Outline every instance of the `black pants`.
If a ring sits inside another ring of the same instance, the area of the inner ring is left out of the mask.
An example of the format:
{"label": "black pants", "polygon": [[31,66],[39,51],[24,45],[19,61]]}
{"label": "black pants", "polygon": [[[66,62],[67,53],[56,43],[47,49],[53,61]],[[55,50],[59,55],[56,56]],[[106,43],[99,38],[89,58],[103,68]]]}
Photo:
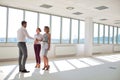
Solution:
{"label": "black pants", "polygon": [[18,42],[19,54],[19,61],[18,59],[19,66],[19,70],[25,70],[25,66],[28,54],[27,55],[27,50],[26,43],[24,42]]}
{"label": "black pants", "polygon": [[34,44],[34,49],[36,61],[36,63],[40,64],[41,62],[40,54],[41,46],[40,44]]}

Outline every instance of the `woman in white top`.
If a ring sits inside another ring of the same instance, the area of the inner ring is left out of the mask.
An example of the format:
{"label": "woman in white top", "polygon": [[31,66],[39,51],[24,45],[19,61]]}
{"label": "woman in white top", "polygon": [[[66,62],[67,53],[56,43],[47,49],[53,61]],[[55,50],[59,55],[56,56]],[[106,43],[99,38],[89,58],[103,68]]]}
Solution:
{"label": "woman in white top", "polygon": [[36,29],[36,34],[34,36],[34,49],[36,61],[36,65],[35,68],[40,68],[41,59],[40,56],[41,46],[41,42],[43,38],[41,34],[40,35],[41,29],[39,28]]}

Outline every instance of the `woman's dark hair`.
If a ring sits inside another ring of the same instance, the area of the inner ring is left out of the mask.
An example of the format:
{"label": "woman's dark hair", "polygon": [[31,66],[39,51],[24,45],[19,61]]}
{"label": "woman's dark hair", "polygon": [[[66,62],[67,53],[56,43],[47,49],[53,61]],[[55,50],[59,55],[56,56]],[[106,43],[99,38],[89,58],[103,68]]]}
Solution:
{"label": "woman's dark hair", "polygon": [[27,23],[26,21],[22,21],[21,24],[23,25]]}
{"label": "woman's dark hair", "polygon": [[49,32],[49,27],[47,26],[43,27],[48,30],[46,31]]}
{"label": "woman's dark hair", "polygon": [[42,29],[38,28],[37,29],[41,32],[41,30]]}

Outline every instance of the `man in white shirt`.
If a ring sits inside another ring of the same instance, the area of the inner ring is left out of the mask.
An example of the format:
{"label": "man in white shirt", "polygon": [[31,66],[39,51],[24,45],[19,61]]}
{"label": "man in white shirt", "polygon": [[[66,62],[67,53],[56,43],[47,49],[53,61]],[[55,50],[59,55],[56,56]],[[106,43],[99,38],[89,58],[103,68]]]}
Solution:
{"label": "man in white shirt", "polygon": [[26,21],[22,21],[21,24],[22,26],[19,30],[18,28],[17,35],[18,42],[19,54],[19,72],[27,73],[31,71],[27,71],[25,67],[26,62],[27,58],[27,54],[28,56],[27,51],[26,42],[25,41],[26,37],[30,38],[31,39],[35,39],[31,37],[30,37],[26,29],[27,25],[27,22]]}

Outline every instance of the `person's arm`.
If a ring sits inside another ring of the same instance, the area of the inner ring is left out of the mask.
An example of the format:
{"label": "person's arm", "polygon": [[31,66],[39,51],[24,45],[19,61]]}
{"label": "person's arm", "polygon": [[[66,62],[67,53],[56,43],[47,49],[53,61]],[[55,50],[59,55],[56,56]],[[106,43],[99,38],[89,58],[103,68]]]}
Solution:
{"label": "person's arm", "polygon": [[50,50],[51,38],[51,34],[48,34],[48,50]]}
{"label": "person's arm", "polygon": [[35,39],[38,41],[42,41],[43,39],[43,35],[39,35],[39,38]]}
{"label": "person's arm", "polygon": [[41,41],[43,41],[43,35],[41,33]]}
{"label": "person's arm", "polygon": [[37,42],[36,35],[34,35],[34,44],[37,44],[38,40]]}
{"label": "person's arm", "polygon": [[33,37],[29,36],[29,35],[27,31],[28,30],[24,30],[24,32],[25,36],[26,36],[31,39],[35,39]]}

